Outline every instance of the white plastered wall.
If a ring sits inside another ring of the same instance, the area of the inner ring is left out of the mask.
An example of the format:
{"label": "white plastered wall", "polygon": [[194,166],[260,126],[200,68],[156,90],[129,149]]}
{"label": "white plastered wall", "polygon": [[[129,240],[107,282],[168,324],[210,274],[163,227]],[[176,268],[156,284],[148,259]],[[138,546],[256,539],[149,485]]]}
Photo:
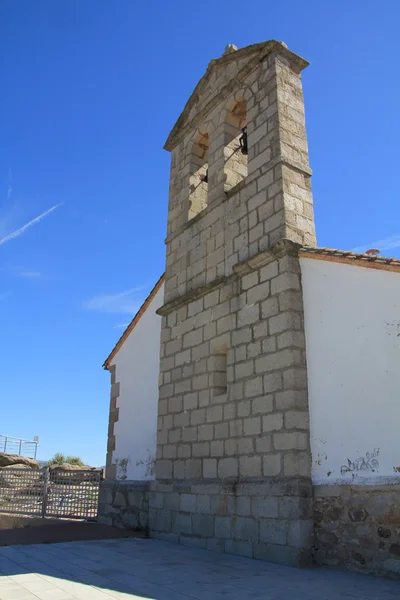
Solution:
{"label": "white plastered wall", "polygon": [[309,258],[301,258],[301,266],[304,301],[309,396],[313,483],[318,484],[399,482],[400,476],[400,273]]}
{"label": "white plastered wall", "polygon": [[115,444],[115,449],[111,461],[117,465],[117,479],[140,480],[149,480],[154,479],[154,468],[156,448],[158,393],[158,384],[160,361],[160,351],[161,317],[154,312],[163,304],[164,286],[163,284],[146,310],[110,364],[116,365],[116,380],[120,385],[119,396],[116,401],[119,412],[118,421],[114,424]]}

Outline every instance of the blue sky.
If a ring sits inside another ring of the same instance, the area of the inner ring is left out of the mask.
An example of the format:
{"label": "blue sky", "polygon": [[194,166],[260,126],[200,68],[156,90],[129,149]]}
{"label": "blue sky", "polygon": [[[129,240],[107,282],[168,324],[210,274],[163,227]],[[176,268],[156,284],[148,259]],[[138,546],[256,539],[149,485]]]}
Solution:
{"label": "blue sky", "polygon": [[399,2],[293,0],[240,2],[236,0],[145,2],[130,0],[3,0],[0,4],[0,70],[2,89],[0,100],[0,282],[1,402],[0,433],[29,438],[40,435],[39,458],[47,458],[56,451],[79,455],[90,464],[104,464],[109,400],[109,375],[100,367],[127,323],[163,270],[168,186],[169,155],[161,147],[210,59],[221,55],[227,42],[242,46],[272,38],[285,41],[291,49],[312,62],[303,76],[318,245],[348,249],[379,246],[384,254],[400,257],[400,235],[398,181],[400,140],[398,42]]}

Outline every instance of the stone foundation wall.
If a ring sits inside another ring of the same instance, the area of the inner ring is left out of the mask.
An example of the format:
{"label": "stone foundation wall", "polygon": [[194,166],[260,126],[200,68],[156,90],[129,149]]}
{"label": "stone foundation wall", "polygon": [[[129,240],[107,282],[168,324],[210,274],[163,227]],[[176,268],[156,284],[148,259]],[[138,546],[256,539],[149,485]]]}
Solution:
{"label": "stone foundation wall", "polygon": [[132,529],[148,530],[149,500],[150,481],[130,481],[106,480],[100,485],[99,504],[99,513],[98,522],[105,524],[120,527],[124,527]]}
{"label": "stone foundation wall", "polygon": [[312,535],[313,529],[311,499],[312,492],[310,480],[298,478],[282,479],[271,478],[264,480],[248,480],[239,482],[235,479],[228,480],[171,482],[157,482],[153,485],[149,500],[149,513],[150,535],[157,538],[216,551],[298,566],[309,564],[311,556]]}
{"label": "stone foundation wall", "polygon": [[315,561],[321,565],[337,566],[379,575],[400,575],[400,484],[390,485],[365,485],[315,486],[314,491],[315,551]]}

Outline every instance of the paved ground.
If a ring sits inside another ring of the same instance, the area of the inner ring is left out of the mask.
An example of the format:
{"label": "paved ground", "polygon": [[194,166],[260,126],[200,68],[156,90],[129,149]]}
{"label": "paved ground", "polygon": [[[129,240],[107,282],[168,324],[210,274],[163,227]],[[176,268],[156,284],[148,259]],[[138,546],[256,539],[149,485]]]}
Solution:
{"label": "paved ground", "polygon": [[154,540],[138,539],[127,539],[68,543],[61,544],[5,547],[0,548],[0,600],[97,600],[128,599],[182,600],[187,599],[211,600],[227,598],[233,600],[253,599],[276,600],[400,600],[400,582],[385,580],[361,575],[344,573],[321,569],[300,570],[227,555],[213,553]]}

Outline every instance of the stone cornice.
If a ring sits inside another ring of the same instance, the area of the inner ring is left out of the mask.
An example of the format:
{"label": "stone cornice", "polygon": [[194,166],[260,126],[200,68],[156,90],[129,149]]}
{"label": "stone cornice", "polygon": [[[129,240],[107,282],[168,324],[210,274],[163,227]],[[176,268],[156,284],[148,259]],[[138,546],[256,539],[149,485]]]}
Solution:
{"label": "stone cornice", "polygon": [[245,275],[266,265],[273,261],[286,255],[298,256],[299,250],[302,244],[298,244],[288,239],[282,239],[273,246],[262,252],[233,266],[234,273],[240,276]]}
{"label": "stone cornice", "polygon": [[172,300],[166,303],[155,312],[158,314],[164,316],[188,303],[198,299],[219,288],[230,282],[230,278],[226,277],[221,277],[208,284],[200,286],[195,289]]}

